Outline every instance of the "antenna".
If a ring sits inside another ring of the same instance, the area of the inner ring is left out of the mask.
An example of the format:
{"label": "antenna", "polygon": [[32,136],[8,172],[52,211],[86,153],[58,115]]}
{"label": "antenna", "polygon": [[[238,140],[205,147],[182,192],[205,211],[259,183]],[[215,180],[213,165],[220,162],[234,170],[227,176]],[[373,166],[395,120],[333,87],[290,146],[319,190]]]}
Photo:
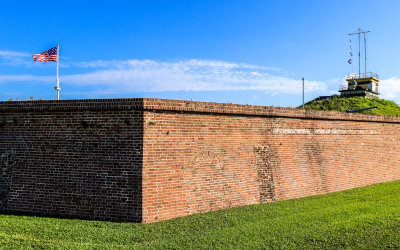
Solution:
{"label": "antenna", "polygon": [[364,74],[366,74],[367,68],[367,56],[366,39],[366,33],[368,33],[371,31],[363,31],[362,29],[358,28],[358,31],[353,33],[349,34],[351,36],[356,35],[358,36],[359,48],[358,47],[359,51],[358,55],[359,59],[359,77],[361,77],[361,59],[360,61],[361,55],[361,34],[363,34],[364,38],[364,47],[365,49],[364,54],[365,60],[364,64],[365,68]]}

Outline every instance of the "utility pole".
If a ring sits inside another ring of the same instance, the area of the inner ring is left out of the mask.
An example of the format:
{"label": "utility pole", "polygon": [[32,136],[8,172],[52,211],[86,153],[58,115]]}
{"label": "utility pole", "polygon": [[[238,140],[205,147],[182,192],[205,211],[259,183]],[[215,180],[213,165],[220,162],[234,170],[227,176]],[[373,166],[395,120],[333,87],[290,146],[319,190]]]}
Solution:
{"label": "utility pole", "polygon": [[304,76],[302,79],[302,92],[303,94],[302,95],[303,99],[302,97],[303,101],[302,104],[303,102],[302,107],[304,111]]}
{"label": "utility pole", "polygon": [[361,54],[360,47],[361,49],[360,38],[360,29],[358,29],[358,74],[360,78],[361,76],[361,62],[360,58]]}

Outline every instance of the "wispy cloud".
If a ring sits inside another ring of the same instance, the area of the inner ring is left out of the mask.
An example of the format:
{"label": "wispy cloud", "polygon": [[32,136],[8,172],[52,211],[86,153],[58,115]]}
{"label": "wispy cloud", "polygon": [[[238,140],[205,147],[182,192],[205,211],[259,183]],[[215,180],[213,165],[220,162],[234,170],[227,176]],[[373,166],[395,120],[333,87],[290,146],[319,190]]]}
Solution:
{"label": "wispy cloud", "polygon": [[[71,62],[67,59],[61,64],[61,68],[76,68],[86,73],[77,74],[61,75],[61,82],[65,84],[90,87],[86,89],[92,93],[115,94],[113,95],[140,92],[185,91],[211,91],[234,90],[257,90],[272,94],[298,94],[302,92],[300,80],[284,76],[283,71],[279,68],[214,60],[196,60],[198,59],[175,61],[135,60],[100,60],[81,62]],[[0,63],[12,66],[32,66],[31,54],[24,52],[0,50]],[[346,82],[342,79],[333,79],[322,81],[306,81],[305,92],[316,92],[334,94],[341,82]],[[400,78],[393,77],[381,81],[380,90],[382,98],[400,101]],[[25,75],[0,75],[0,85],[15,82],[42,82],[47,83],[54,82],[54,76],[39,76],[23,74]],[[35,66],[42,66],[42,64],[35,64]]]}
{"label": "wispy cloud", "polygon": [[24,52],[8,51],[0,50],[0,57],[6,58],[17,57],[27,57],[31,55],[29,54]]}
{"label": "wispy cloud", "polygon": [[148,67],[172,66],[178,66],[184,64],[188,66],[195,67],[213,67],[236,68],[242,68],[257,69],[280,72],[281,69],[274,67],[268,67],[248,64],[240,63],[241,64],[222,61],[212,60],[199,60],[194,59],[190,60],[171,62],[160,62],[152,60],[107,60],[101,60],[78,62],[68,64],[75,67],[86,68],[116,68],[139,67]]}
{"label": "wispy cloud", "polygon": [[[128,61],[98,61],[77,63],[73,64],[78,67],[93,68],[106,68],[87,73],[64,76],[62,81],[72,84],[83,86],[97,86],[101,85],[110,89],[119,89],[120,93],[133,92],[183,91],[208,91],[231,90],[256,90],[271,91],[271,93],[297,93],[301,92],[300,84],[299,80],[289,78],[276,75],[277,68],[254,65],[208,60],[189,60],[174,62],[161,62],[150,60],[130,60]],[[324,90],[326,86],[325,82],[308,81],[306,85],[306,91],[311,91]]]}
{"label": "wispy cloud", "polygon": [[[301,93],[302,89],[300,80],[283,76],[279,69],[272,67],[212,60],[194,60],[188,60],[163,62],[151,60],[127,60],[123,61],[113,60],[107,61],[101,60],[85,62],[77,62],[67,64],[72,68],[80,68],[80,71],[85,70],[85,73],[64,75],[61,76],[61,83],[77,86],[86,86],[94,92],[100,91],[107,93],[122,94],[140,92],[185,91],[212,91],[235,90],[257,90],[272,94],[286,93],[291,94],[296,94]],[[4,75],[0,77],[0,83],[23,81],[31,82],[35,81],[46,82],[54,81],[54,77],[25,75]],[[327,81],[306,81],[305,88],[306,93],[316,91],[323,92],[327,90],[330,84],[337,84],[337,80],[331,80]]]}
{"label": "wispy cloud", "polygon": [[42,76],[24,75],[0,75],[0,85],[1,83],[18,82],[49,82],[54,81],[54,75],[53,77],[47,76]]}
{"label": "wispy cloud", "polygon": [[4,50],[0,50],[0,63],[2,63],[4,65],[14,66],[23,65],[28,65],[28,60],[31,55],[27,53],[23,52],[9,51]]}

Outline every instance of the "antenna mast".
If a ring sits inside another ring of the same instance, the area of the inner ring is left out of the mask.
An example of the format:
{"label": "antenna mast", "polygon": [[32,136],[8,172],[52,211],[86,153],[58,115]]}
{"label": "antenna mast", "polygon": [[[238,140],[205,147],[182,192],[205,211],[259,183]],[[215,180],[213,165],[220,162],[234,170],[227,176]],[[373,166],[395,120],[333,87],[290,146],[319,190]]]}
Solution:
{"label": "antenna mast", "polygon": [[365,68],[364,74],[366,74],[367,68],[367,56],[366,39],[366,33],[368,33],[371,31],[363,31],[362,29],[358,28],[358,31],[353,33],[349,34],[350,36],[357,35],[358,35],[359,49],[358,47],[359,51],[358,55],[359,57],[359,77],[361,77],[361,59],[360,61],[361,53],[361,34],[363,34],[364,38],[364,47],[365,49],[364,54],[365,60],[364,64]]}
{"label": "antenna mast", "polygon": [[[367,72],[367,39],[367,35],[370,31],[363,30],[359,28],[356,32],[350,34],[350,57],[351,57],[348,61],[349,65],[353,63],[352,59],[353,55],[352,50],[352,40],[353,36],[358,36],[358,60],[359,58],[358,67],[358,73],[351,73],[346,76],[347,85],[340,85],[339,91],[341,96],[361,96],[365,97],[372,98],[378,97],[379,93],[378,89],[379,85],[379,76],[372,72]],[[362,37],[364,40],[364,72],[361,72],[361,55]],[[353,67],[352,70],[354,72]]]}

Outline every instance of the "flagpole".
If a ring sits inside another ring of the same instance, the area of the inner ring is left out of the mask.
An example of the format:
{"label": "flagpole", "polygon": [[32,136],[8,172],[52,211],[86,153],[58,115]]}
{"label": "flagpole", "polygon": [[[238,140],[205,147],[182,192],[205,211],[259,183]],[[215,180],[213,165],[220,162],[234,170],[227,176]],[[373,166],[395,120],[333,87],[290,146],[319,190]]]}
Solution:
{"label": "flagpole", "polygon": [[59,45],[57,45],[57,66],[56,81],[56,86],[55,88],[57,92],[57,100],[59,100],[59,92],[61,88],[60,89],[59,82]]}

